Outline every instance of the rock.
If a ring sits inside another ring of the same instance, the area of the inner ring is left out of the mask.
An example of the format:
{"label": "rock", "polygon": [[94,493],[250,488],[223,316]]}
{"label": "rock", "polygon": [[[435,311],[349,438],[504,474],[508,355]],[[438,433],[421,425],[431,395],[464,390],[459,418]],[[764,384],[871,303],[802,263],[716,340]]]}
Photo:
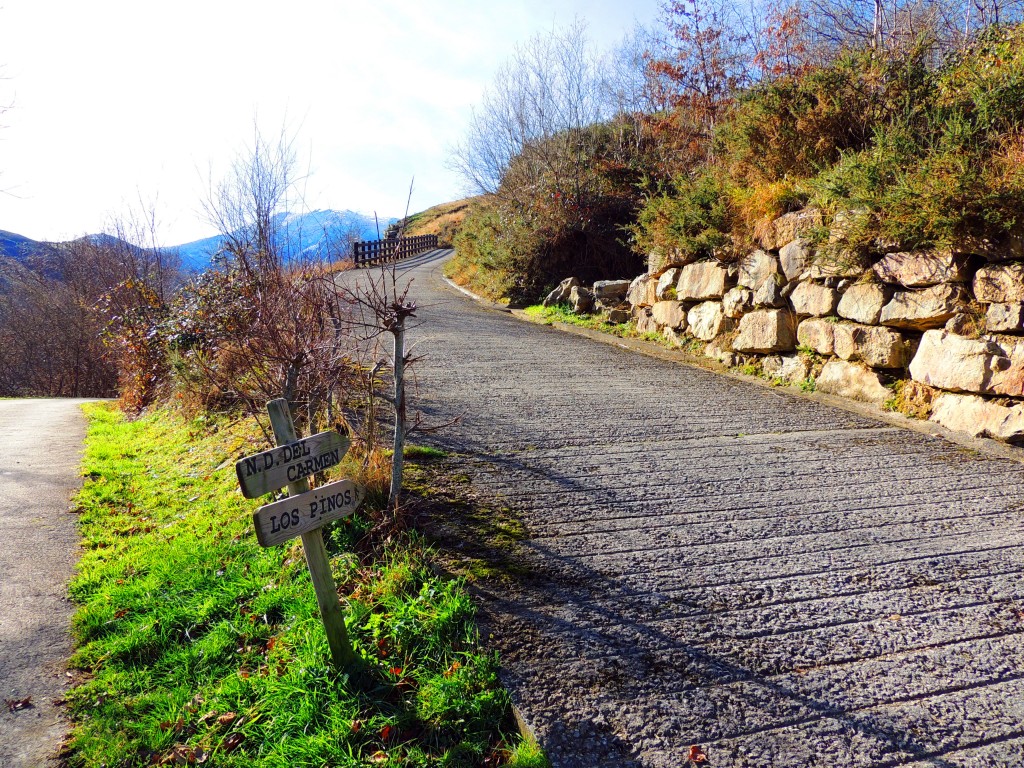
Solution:
{"label": "rock", "polygon": [[988,331],[996,333],[1018,333],[1024,330],[1024,304],[1018,303],[994,303],[989,305],[986,314],[986,327]]}
{"label": "rock", "polygon": [[740,259],[738,267],[737,285],[756,291],[766,280],[776,280],[781,271],[777,257],[763,250],[758,249]]}
{"label": "rock", "polygon": [[570,293],[573,288],[577,287],[581,284],[578,279],[574,277],[570,277],[560,282],[559,285],[546,296],[542,303],[543,306],[547,307],[568,302],[570,297]]}
{"label": "rock", "polygon": [[828,247],[816,251],[810,270],[810,277],[814,279],[837,278],[857,278],[869,270],[870,264],[867,258],[859,252],[844,248]]}
{"label": "rock", "polygon": [[773,221],[767,232],[761,239],[762,247],[771,250],[776,249],[799,238],[810,234],[812,230],[823,225],[823,218],[820,209],[808,208],[803,210],[784,214]]}
{"label": "rock", "polygon": [[657,333],[661,327],[654,318],[650,307],[635,307],[633,314],[633,318],[635,322],[637,332],[641,334],[652,333]]}
{"label": "rock", "polygon": [[842,323],[834,326],[834,354],[844,360],[855,360],[863,362],[871,367],[887,369],[902,368],[907,364],[909,357],[907,343],[901,334],[882,327]]}
{"label": "rock", "polygon": [[680,270],[677,268],[670,268],[658,278],[655,289],[655,294],[656,300],[675,300],[676,284],[678,280]]}
{"label": "rock", "polygon": [[797,331],[797,340],[801,347],[806,347],[821,355],[830,356],[834,354],[834,333],[836,324],[832,322],[818,318],[809,318],[800,322]]}
{"label": "rock", "polygon": [[764,281],[753,293],[753,305],[761,307],[781,307],[785,305],[786,301],[785,288],[787,287],[782,282],[782,277],[780,273],[775,278]]}
{"label": "rock", "polygon": [[687,325],[687,312],[683,303],[679,301],[659,301],[654,304],[652,308],[652,316],[658,325],[679,329],[684,329]]}
{"label": "rock", "polygon": [[838,291],[827,286],[811,282],[801,282],[789,297],[791,303],[796,314],[802,316],[825,316],[834,314],[840,299]]}
{"label": "rock", "polygon": [[746,288],[735,287],[727,291],[722,300],[724,314],[728,317],[734,319],[739,319],[742,315],[753,307],[753,292]]}
{"label": "rock", "polygon": [[812,367],[810,361],[798,355],[789,356],[767,356],[762,362],[762,370],[768,376],[774,379],[780,379],[795,385],[804,381],[810,376]]}
{"label": "rock", "polygon": [[810,241],[802,238],[798,238],[789,242],[780,248],[779,255],[780,268],[787,280],[792,281],[797,279],[809,269],[813,255]]}
{"label": "rock", "polygon": [[975,275],[973,285],[975,298],[980,302],[987,303],[1015,303],[1024,302],[1024,263],[1017,262],[982,266]]}
{"label": "rock", "polygon": [[835,243],[848,242],[854,236],[863,231],[870,224],[871,212],[869,208],[861,206],[844,210],[837,211],[833,218],[829,233],[829,243]]}
{"label": "rock", "polygon": [[690,340],[681,332],[676,329],[665,327],[662,332],[664,338],[674,346],[681,347],[688,345]]}
{"label": "rock", "polygon": [[921,331],[940,328],[964,306],[967,297],[964,289],[956,285],[940,285],[916,291],[898,291],[882,310],[879,321],[882,325]]}
{"label": "rock", "polygon": [[732,344],[734,350],[743,353],[755,353],[766,354],[774,352],[792,351],[795,347],[796,341],[795,317],[789,310],[769,309],[771,310],[756,310],[743,316],[739,326],[739,334]]}
{"label": "rock", "polygon": [[965,278],[966,258],[950,251],[906,251],[902,252],[889,253],[873,266],[873,270],[882,282],[899,284],[908,287],[923,287],[952,282],[962,282]]}
{"label": "rock", "polygon": [[606,310],[605,315],[606,321],[612,324],[623,324],[629,322],[631,318],[629,310],[622,308],[614,308]]}
{"label": "rock", "polygon": [[984,323],[980,323],[978,317],[971,313],[965,312],[959,312],[948,320],[943,327],[946,331],[960,336],[977,337],[984,331]]}
{"label": "rock", "polygon": [[687,318],[689,333],[693,336],[704,341],[710,341],[723,332],[731,330],[732,326],[732,321],[724,315],[722,303],[709,301],[700,304],[690,309]]}
{"label": "rock", "polygon": [[873,325],[878,323],[884,306],[889,302],[894,291],[890,287],[874,283],[861,283],[850,286],[842,296],[838,305],[837,311],[840,316],[861,323]]}
{"label": "rock", "polygon": [[591,312],[594,307],[594,297],[592,292],[581,286],[575,286],[570,290],[569,302],[573,311],[578,314],[585,314]]}
{"label": "rock", "polygon": [[944,393],[936,398],[932,406],[931,420],[955,431],[964,432],[976,437],[988,437],[1012,443],[1024,443],[1024,405],[1005,406],[994,403],[976,395],[964,395]]}
{"label": "rock", "polygon": [[657,279],[648,274],[642,274],[632,281],[627,292],[626,297],[627,302],[634,306],[651,306],[657,299],[656,297]]}
{"label": "rock", "polygon": [[666,269],[683,266],[694,261],[694,257],[690,256],[684,256],[682,252],[677,249],[672,249],[668,251],[658,248],[654,248],[648,255],[648,273],[656,276],[662,274]]}
{"label": "rock", "polygon": [[1024,346],[1007,342],[1002,346],[993,338],[969,339],[945,331],[931,330],[925,333],[909,368],[913,380],[944,390],[993,395],[1024,396]]}
{"label": "rock", "polygon": [[593,293],[596,300],[605,302],[614,301],[624,301],[631,286],[631,281],[627,280],[606,280],[595,282],[593,286]]}
{"label": "rock", "polygon": [[683,301],[703,300],[721,298],[727,289],[728,269],[716,261],[705,261],[687,265],[681,268],[676,288],[676,299]]}
{"label": "rock", "polygon": [[858,364],[839,360],[831,360],[826,362],[816,381],[816,391],[880,405],[884,403],[892,396],[892,392],[883,385],[881,377],[877,373]]}
{"label": "rock", "polygon": [[721,340],[716,340],[705,347],[704,352],[704,356],[717,361],[727,367],[733,367],[738,364],[739,360],[738,356],[721,343]]}

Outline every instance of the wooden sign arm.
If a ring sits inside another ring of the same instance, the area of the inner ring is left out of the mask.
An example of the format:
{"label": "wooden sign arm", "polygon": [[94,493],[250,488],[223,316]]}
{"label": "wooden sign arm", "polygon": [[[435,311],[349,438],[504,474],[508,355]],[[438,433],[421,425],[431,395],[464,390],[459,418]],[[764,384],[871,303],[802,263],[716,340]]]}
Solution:
{"label": "wooden sign arm", "polygon": [[[348,637],[343,613],[338,596],[321,530],[317,528],[301,535],[304,553],[313,583],[318,605],[326,632],[333,662],[336,669],[341,670],[349,666],[357,659]],[[280,446],[298,440],[286,398],[280,398],[269,402],[267,406],[276,441]],[[296,495],[310,490],[309,480],[304,478],[287,486],[289,495]]]}

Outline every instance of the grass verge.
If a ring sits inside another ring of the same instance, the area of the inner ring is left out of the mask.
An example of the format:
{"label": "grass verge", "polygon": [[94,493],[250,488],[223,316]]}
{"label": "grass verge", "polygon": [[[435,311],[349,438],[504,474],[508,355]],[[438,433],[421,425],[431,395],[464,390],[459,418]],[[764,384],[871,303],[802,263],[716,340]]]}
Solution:
{"label": "grass verge", "polygon": [[430,551],[416,533],[395,534],[380,551],[366,551],[372,509],[324,530],[353,643],[366,664],[359,683],[331,670],[326,640],[299,543],[266,549],[257,546],[250,519],[257,502],[244,500],[235,487],[233,461],[266,446],[247,423],[205,418],[190,422],[166,409],[129,422],[110,404],[86,405],[90,423],[84,466],[86,481],[78,499],[84,551],[70,593],[80,605],[73,624],[78,646],[71,663],[85,678],[67,698],[74,729],[63,758],[69,766],[128,766],[205,763],[220,766],[542,766],[544,759],[514,736],[507,694],[497,682],[497,658],[482,647],[464,583],[439,576]]}

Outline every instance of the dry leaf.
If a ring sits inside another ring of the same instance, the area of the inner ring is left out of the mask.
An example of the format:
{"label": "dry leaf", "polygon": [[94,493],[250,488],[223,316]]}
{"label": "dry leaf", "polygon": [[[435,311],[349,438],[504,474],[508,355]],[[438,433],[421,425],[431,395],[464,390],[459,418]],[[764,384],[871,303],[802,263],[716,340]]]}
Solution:
{"label": "dry leaf", "polygon": [[245,739],[245,736],[240,733],[236,732],[227,736],[222,743],[221,748],[225,753],[231,753],[240,746]]}
{"label": "dry leaf", "polygon": [[5,705],[11,713],[22,710],[34,707],[32,703],[32,697],[29,696],[22,699],[16,699],[12,700],[8,699],[3,700]]}
{"label": "dry leaf", "polygon": [[232,712],[227,712],[217,718],[218,724],[227,726],[232,724],[237,718],[236,713]]}
{"label": "dry leaf", "polygon": [[688,758],[689,761],[696,764],[707,762],[707,756],[699,745],[691,745],[689,749]]}

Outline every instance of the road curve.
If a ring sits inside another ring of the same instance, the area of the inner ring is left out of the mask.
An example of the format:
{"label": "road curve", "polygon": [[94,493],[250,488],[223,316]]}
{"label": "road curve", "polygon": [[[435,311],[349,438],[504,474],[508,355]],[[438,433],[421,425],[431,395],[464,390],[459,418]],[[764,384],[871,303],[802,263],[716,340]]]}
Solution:
{"label": "road curve", "polygon": [[480,588],[485,614],[516,702],[557,768],[687,766],[691,746],[699,746],[713,767],[1024,766],[1024,465],[801,397],[526,323],[476,304],[442,283],[440,253],[406,265],[421,324],[408,335],[416,345],[420,386],[412,401],[434,422],[461,415],[461,421],[437,439],[468,455],[474,488],[519,511],[529,531],[524,554],[532,577]]}
{"label": "road curve", "polygon": [[79,400],[61,399],[0,399],[0,430],[4,444],[0,470],[0,633],[0,699],[21,700],[31,697],[31,707],[11,712],[6,705],[0,711],[0,766],[7,768],[37,768],[53,757],[67,728],[54,701],[61,698],[69,682],[65,674],[65,663],[71,651],[70,626],[72,607],[66,593],[79,543],[75,517],[68,513],[70,497],[80,482],[79,464],[86,427]]}

